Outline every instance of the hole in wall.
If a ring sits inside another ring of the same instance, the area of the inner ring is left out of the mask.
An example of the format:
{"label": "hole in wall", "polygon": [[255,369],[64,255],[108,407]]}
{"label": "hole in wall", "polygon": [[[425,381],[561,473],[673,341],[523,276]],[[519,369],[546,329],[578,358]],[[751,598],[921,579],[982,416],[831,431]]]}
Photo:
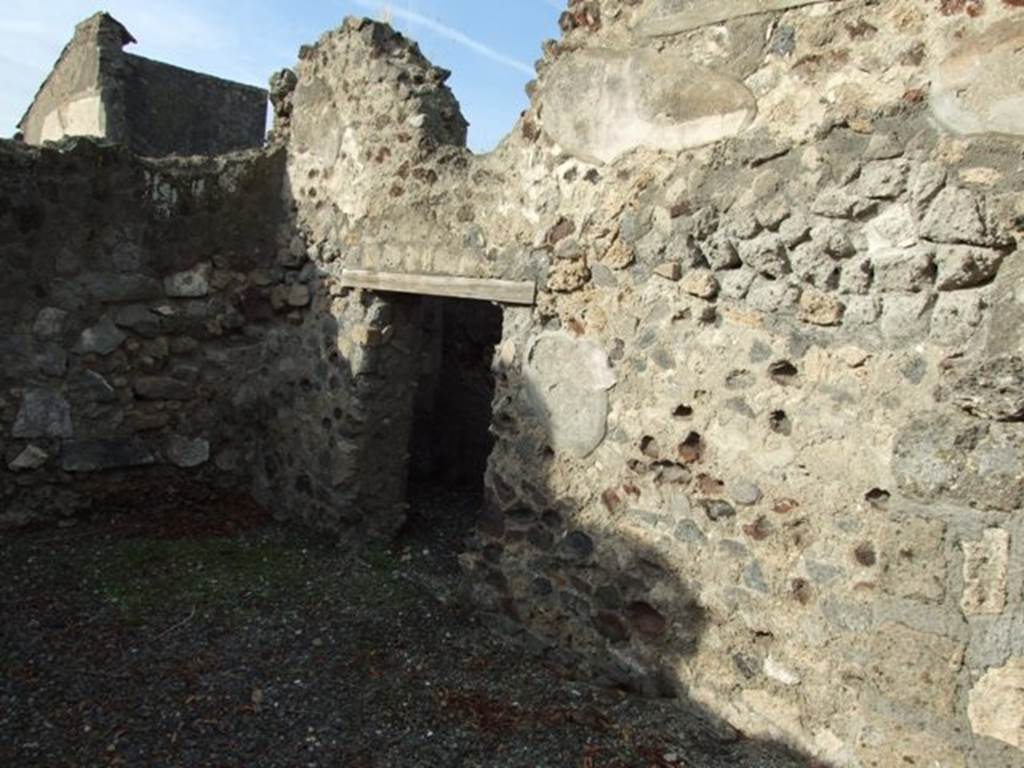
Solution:
{"label": "hole in wall", "polygon": [[640,450],[646,457],[657,459],[660,455],[660,448],[657,440],[652,436],[644,436],[640,443]]}
{"label": "hole in wall", "polygon": [[891,495],[888,491],[880,488],[873,488],[865,494],[865,500],[874,506],[884,508],[889,500]]}
{"label": "hole in wall", "polygon": [[792,426],[789,418],[784,410],[775,410],[770,414],[769,421],[769,426],[772,431],[784,435],[790,435],[792,430]]}
{"label": "hole in wall", "polygon": [[687,419],[692,417],[693,413],[693,408],[684,404],[679,404],[673,412],[673,416],[678,419]]}
{"label": "hole in wall", "polygon": [[700,461],[702,454],[702,449],[703,445],[701,435],[696,432],[690,432],[678,447],[678,455],[683,463],[695,463]]}
{"label": "hole in wall", "polygon": [[771,378],[775,381],[780,384],[786,385],[794,382],[798,374],[798,370],[794,364],[787,360],[781,360],[773,363],[769,366],[768,371]]}

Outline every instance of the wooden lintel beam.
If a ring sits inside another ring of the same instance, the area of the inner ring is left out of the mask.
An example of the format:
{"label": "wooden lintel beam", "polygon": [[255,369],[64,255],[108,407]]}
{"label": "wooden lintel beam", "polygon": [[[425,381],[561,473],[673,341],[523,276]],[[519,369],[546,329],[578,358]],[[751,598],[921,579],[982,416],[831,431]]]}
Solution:
{"label": "wooden lintel beam", "polygon": [[358,269],[343,269],[341,276],[341,283],[343,287],[402,293],[492,301],[505,304],[530,305],[535,303],[536,287],[534,282],[438,275],[389,272]]}

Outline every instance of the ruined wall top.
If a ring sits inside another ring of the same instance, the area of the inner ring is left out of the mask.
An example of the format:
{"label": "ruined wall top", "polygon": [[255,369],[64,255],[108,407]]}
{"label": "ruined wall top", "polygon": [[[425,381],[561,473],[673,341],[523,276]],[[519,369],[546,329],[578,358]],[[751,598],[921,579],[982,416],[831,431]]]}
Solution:
{"label": "ruined wall top", "polygon": [[106,13],[97,13],[77,25],[75,33],[18,126],[25,142],[36,145],[68,136],[91,136],[125,144],[137,153],[149,156],[213,154],[261,146],[266,118],[266,92],[261,89],[217,78],[125,53],[123,47],[136,41],[122,24]]}

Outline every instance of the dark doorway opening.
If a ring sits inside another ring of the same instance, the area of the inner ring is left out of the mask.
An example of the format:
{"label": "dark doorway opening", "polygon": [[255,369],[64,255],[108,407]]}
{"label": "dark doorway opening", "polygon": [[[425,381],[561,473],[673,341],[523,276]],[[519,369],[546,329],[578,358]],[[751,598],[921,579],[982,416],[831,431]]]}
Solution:
{"label": "dark doorway opening", "polygon": [[434,568],[445,571],[458,568],[456,557],[466,536],[471,532],[483,500],[484,476],[494,440],[490,430],[495,382],[492,366],[496,344],[500,343],[502,331],[502,308],[489,302],[461,299],[424,297],[419,313],[421,350],[413,409],[413,422],[409,446],[408,485],[408,520],[398,543],[429,557]]}

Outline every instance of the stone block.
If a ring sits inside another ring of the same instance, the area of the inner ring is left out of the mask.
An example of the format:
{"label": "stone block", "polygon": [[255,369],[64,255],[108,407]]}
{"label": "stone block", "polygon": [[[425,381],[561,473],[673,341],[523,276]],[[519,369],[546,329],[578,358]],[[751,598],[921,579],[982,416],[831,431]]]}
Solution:
{"label": "stone block", "polygon": [[948,346],[964,346],[971,342],[981,325],[984,318],[985,302],[982,296],[976,292],[958,292],[954,293],[943,293],[938,296],[931,318],[930,338],[936,343]]}
{"label": "stone block", "polygon": [[842,265],[839,281],[838,289],[841,294],[862,296],[868,293],[873,283],[873,270],[869,257],[852,259]]}
{"label": "stone block", "polygon": [[144,444],[134,439],[124,440],[107,439],[99,440],[77,441],[66,443],[62,451],[61,466],[66,472],[79,473],[142,466],[153,464],[155,460],[152,454]]}
{"label": "stone block", "polygon": [[29,471],[38,469],[45,465],[51,456],[44,450],[35,445],[29,444],[20,454],[8,464],[8,468],[15,472]]}
{"label": "stone block", "polygon": [[856,254],[857,250],[850,239],[844,226],[836,222],[827,221],[812,228],[812,239],[819,247],[821,252],[834,259],[846,259]]}
{"label": "stone block", "polygon": [[954,640],[914,630],[902,624],[888,622],[858,638],[858,655],[863,652],[866,657],[863,673],[882,697],[918,710],[924,714],[943,717],[952,717],[955,711],[957,692],[957,680],[964,656],[963,647]]}
{"label": "stone block", "polygon": [[938,271],[936,286],[940,291],[947,291],[975,287],[990,281],[995,277],[1004,258],[1003,252],[994,249],[971,246],[951,246],[947,245],[937,248],[936,260]]}
{"label": "stone block", "polygon": [[878,291],[887,292],[911,293],[930,289],[935,279],[934,250],[931,246],[919,246],[910,248],[891,248],[875,252],[870,258],[874,276],[874,286]]}
{"label": "stone block", "polygon": [[201,298],[210,294],[210,279],[212,268],[209,263],[202,263],[189,270],[182,271],[164,278],[163,283],[164,294],[171,298]]}
{"label": "stone block", "polygon": [[833,295],[814,288],[805,288],[801,295],[799,305],[799,318],[803,321],[814,325],[825,326],[833,326],[841,323],[845,308],[842,302]]}
{"label": "stone block", "polygon": [[296,308],[308,307],[311,302],[312,296],[310,289],[307,285],[299,284],[294,284],[288,289],[287,300],[288,306]]}
{"label": "stone block", "polygon": [[921,292],[913,294],[888,294],[883,297],[880,324],[882,334],[894,341],[905,341],[923,335],[929,324],[929,314],[934,302],[934,294]]}
{"label": "stone block", "polygon": [[980,540],[962,542],[964,559],[963,568],[964,587],[960,605],[965,616],[998,615],[1004,611],[1006,604],[1007,579],[1009,563],[1010,537],[1007,531],[995,527],[984,531]]}
{"label": "stone block", "polygon": [[843,189],[831,188],[823,191],[812,204],[811,209],[813,213],[829,218],[840,219],[852,219],[858,207],[859,198]]}
{"label": "stone block", "polygon": [[1020,508],[1024,503],[1024,436],[1017,425],[983,422],[947,413],[925,413],[910,421],[897,432],[893,449],[892,468],[900,490],[908,496],[925,501],[944,499],[961,501],[974,507],[1008,511]]}
{"label": "stone block", "polygon": [[190,400],[194,395],[193,389],[188,383],[169,377],[138,377],[133,384],[133,391],[138,398],[146,400],[170,400],[183,401]]}
{"label": "stone block", "polygon": [[720,295],[724,298],[735,300],[741,300],[746,296],[750,287],[756,276],[752,270],[746,269],[732,270],[719,274],[718,278],[720,283]]}
{"label": "stone block", "polygon": [[95,300],[106,303],[135,302],[152,300],[160,298],[162,294],[160,285],[155,279],[140,275],[131,275],[100,273],[91,273],[80,278],[81,284]]}
{"label": "stone block", "polygon": [[996,739],[1024,751],[1024,658],[1011,658],[1006,665],[988,670],[972,688],[969,695],[968,714],[973,732],[978,735]]}
{"label": "stone block", "polygon": [[676,34],[741,17],[800,7],[828,1],[829,0],[700,0],[693,2],[686,0],[665,0],[655,4],[641,17],[636,30],[641,34],[652,37]]}
{"label": "stone block", "polygon": [[864,226],[863,232],[866,239],[869,253],[873,254],[877,251],[896,248],[901,249],[909,248],[918,243],[917,227],[910,206],[905,203],[897,203],[888,206]]}
{"label": "stone block", "polygon": [[926,161],[917,165],[911,170],[908,184],[911,200],[915,213],[920,217],[924,214],[928,205],[945,185],[948,174],[945,166],[937,162],[931,161]]}
{"label": "stone block", "polygon": [[693,296],[707,300],[712,300],[718,295],[719,285],[713,272],[707,269],[696,269],[688,272],[683,276],[680,285],[683,291]]}
{"label": "stone block", "polygon": [[868,162],[863,168],[860,177],[857,182],[857,187],[860,194],[866,197],[874,199],[893,199],[899,197],[905,190],[908,167],[906,162],[901,160]]}
{"label": "stone block", "polygon": [[145,338],[154,338],[160,334],[160,317],[142,305],[131,305],[119,309],[114,317],[114,321],[117,326],[131,330]]}
{"label": "stone block", "polygon": [[716,232],[709,241],[701,246],[701,251],[713,269],[734,269],[741,265],[736,248],[731,239],[721,232]]}
{"label": "stone block", "polygon": [[813,241],[803,243],[790,250],[789,255],[790,264],[794,274],[807,283],[823,290],[836,288],[839,284],[841,273],[841,266],[823,250],[821,244]]}
{"label": "stone block", "polygon": [[109,355],[119,348],[128,337],[118,328],[109,316],[105,316],[100,322],[82,331],[79,339],[72,351],[80,354],[96,354],[102,356]]}
{"label": "stone block", "polygon": [[900,598],[930,602],[940,602],[945,595],[947,570],[945,547],[946,526],[942,521],[913,516],[894,520],[884,526],[880,542],[881,587],[886,593]]}
{"label": "stone block", "polygon": [[71,406],[59,393],[48,390],[26,390],[12,429],[12,437],[29,439],[38,438],[68,438],[72,436]]}
{"label": "stone block", "polygon": [[767,234],[753,240],[741,242],[738,246],[739,255],[743,263],[760,274],[776,279],[789,273],[791,269],[785,245],[780,236],[773,234]]}
{"label": "stone block", "polygon": [[548,290],[560,293],[567,293],[579,290],[584,287],[591,277],[590,270],[583,261],[557,261],[550,269],[548,274],[547,285]]}
{"label": "stone block", "polygon": [[45,307],[37,315],[33,327],[33,332],[36,338],[46,340],[58,339],[64,334],[68,313],[61,309],[53,307]]}
{"label": "stone block", "polygon": [[943,385],[943,392],[954,403],[971,414],[988,419],[1003,421],[1019,421],[1024,419],[1024,357],[1017,355],[1001,355],[989,359],[965,364],[950,372],[948,382]]}
{"label": "stone block", "polygon": [[203,465],[210,459],[210,446],[207,440],[200,438],[190,438],[179,435],[172,435],[167,441],[164,452],[169,462],[180,468],[193,468]]}
{"label": "stone block", "polygon": [[972,192],[959,187],[945,187],[935,196],[921,222],[919,232],[923,238],[939,243],[987,245],[988,239],[978,200]]}
{"label": "stone block", "polygon": [[754,281],[749,290],[747,296],[748,303],[752,309],[769,314],[777,312],[794,312],[800,300],[801,292],[800,287],[781,280],[770,280],[759,276]]}

